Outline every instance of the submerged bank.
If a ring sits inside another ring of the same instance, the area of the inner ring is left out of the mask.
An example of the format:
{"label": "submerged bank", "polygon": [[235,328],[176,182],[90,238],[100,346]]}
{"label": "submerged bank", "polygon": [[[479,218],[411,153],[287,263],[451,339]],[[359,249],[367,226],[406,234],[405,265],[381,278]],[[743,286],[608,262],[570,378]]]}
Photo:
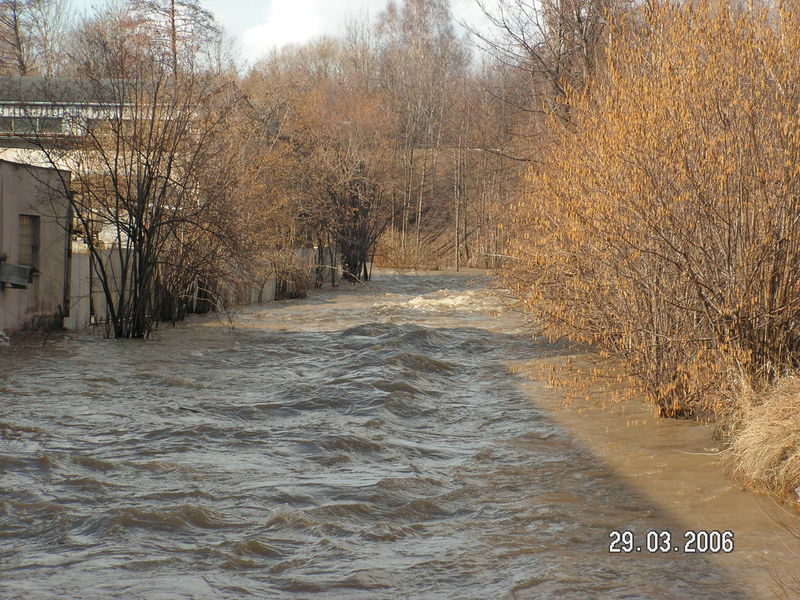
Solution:
{"label": "submerged bank", "polygon": [[[237,313],[233,330],[213,319],[194,320],[190,326],[160,331],[152,342],[63,338],[43,348],[24,348],[4,355],[0,364],[0,527],[9,543],[0,550],[2,590],[28,598],[64,597],[145,598],[168,593],[172,598],[313,597],[330,598],[623,598],[768,598],[774,586],[770,571],[794,566],[790,536],[775,531],[780,511],[723,479],[716,459],[683,453],[706,450],[708,433],[690,423],[627,424],[648,416],[644,406],[586,416],[562,407],[558,395],[515,370],[533,356],[558,360],[564,349],[531,337],[526,323],[503,307],[480,274],[380,272],[369,286],[319,292],[305,300],[254,307]],[[686,529],[709,530],[722,527],[736,532],[734,553],[611,554],[610,531],[671,531],[678,539]]]}
{"label": "submerged bank", "polygon": [[[798,570],[800,563],[800,517],[767,496],[747,492],[738,481],[730,477],[730,466],[726,458],[726,442],[717,438],[715,425],[658,417],[649,405],[638,398],[629,398],[610,405],[598,406],[596,399],[573,400],[566,406],[562,388],[545,388],[541,380],[542,365],[554,362],[549,357],[543,357],[517,363],[513,369],[527,378],[531,400],[580,442],[673,523],[672,537],[683,544],[685,532],[732,531],[735,535],[735,552],[729,555],[713,553],[706,555],[714,564],[727,565],[735,579],[752,598],[800,598]],[[592,362],[576,355],[570,358],[579,364]],[[637,538],[644,535],[646,531],[637,531]]]}

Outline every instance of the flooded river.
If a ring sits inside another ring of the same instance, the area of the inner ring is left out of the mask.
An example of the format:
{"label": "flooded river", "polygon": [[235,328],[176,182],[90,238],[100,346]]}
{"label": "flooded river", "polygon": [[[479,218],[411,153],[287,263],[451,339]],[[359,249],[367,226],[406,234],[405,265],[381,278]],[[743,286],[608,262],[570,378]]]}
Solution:
{"label": "flooded river", "polygon": [[[369,286],[319,292],[307,300],[250,308],[237,314],[231,323],[211,317],[160,332],[147,343],[73,335],[3,350],[0,362],[0,597],[106,599],[246,598],[463,599],[529,598],[588,599],[769,599],[800,565],[792,539],[775,523],[782,513],[767,500],[743,493],[721,475],[709,432],[691,423],[655,424],[640,407],[598,413],[564,410],[554,392],[520,374],[518,366],[532,359],[556,359],[566,351],[540,340],[485,287],[489,279],[477,274],[381,274]],[[734,530],[736,547],[731,554],[609,553],[610,531],[632,531],[643,547],[647,531],[668,531],[681,546],[685,530]]]}

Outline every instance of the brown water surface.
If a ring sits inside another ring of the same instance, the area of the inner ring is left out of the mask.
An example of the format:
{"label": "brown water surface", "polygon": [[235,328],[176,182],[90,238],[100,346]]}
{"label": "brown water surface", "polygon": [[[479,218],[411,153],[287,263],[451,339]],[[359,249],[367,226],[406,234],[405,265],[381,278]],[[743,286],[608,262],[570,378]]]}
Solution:
{"label": "brown water surface", "polygon": [[[475,274],[381,274],[368,286],[316,293],[308,300],[250,308],[237,314],[234,328],[214,319],[196,319],[190,326],[164,330],[149,342],[107,340],[71,334],[39,346],[15,346],[0,353],[0,598],[393,598],[724,599],[769,598],[776,588],[769,571],[791,575],[800,563],[791,537],[773,525],[781,512],[767,501],[742,492],[722,476],[708,431],[689,423],[656,424],[639,405],[579,414],[560,406],[558,395],[509,368],[533,359],[557,359],[565,350],[530,336],[527,325],[485,288],[488,278]],[[685,529],[734,529],[736,548],[732,554],[609,554],[610,530],[670,530],[680,542]]]}

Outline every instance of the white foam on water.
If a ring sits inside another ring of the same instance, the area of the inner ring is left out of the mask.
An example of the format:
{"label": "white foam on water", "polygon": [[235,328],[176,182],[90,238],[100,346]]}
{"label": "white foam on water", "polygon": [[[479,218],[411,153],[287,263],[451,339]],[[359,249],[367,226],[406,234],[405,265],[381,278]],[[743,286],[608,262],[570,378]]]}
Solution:
{"label": "white foam on water", "polygon": [[469,291],[461,293],[455,293],[448,290],[441,290],[435,293],[417,296],[405,303],[404,306],[415,309],[425,311],[435,311],[445,309],[473,310],[478,311],[486,309],[486,302],[473,291]]}

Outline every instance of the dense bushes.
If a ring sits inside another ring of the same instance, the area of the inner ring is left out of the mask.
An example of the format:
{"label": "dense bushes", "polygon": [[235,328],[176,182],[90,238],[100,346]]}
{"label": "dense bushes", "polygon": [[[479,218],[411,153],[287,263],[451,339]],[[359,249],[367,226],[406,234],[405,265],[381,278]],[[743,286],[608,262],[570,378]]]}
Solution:
{"label": "dense bushes", "polygon": [[701,3],[688,7],[664,6],[634,13],[610,28],[607,68],[579,95],[570,98],[570,122],[553,122],[543,159],[530,174],[529,194],[515,207],[512,253],[518,258],[505,271],[505,279],[552,336],[589,343],[602,352],[622,359],[663,415],[717,416],[734,410],[732,382],[743,377],[759,388],[797,365],[800,337],[800,62],[800,16],[794,9],[738,9]]}

